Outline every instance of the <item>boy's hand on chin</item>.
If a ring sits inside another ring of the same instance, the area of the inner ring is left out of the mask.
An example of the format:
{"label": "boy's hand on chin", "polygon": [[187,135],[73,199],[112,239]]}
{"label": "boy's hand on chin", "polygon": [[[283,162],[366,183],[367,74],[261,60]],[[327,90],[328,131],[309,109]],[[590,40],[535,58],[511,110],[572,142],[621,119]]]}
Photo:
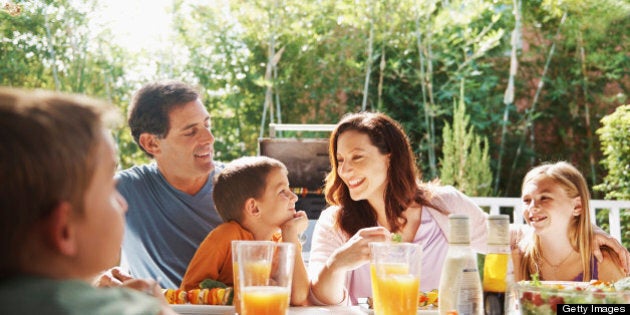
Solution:
{"label": "boy's hand on chin", "polygon": [[304,232],[308,226],[308,217],[304,211],[297,211],[292,218],[287,221],[281,226],[282,236],[285,241],[289,241],[293,242],[295,241],[299,242],[298,238],[298,234],[300,234]]}

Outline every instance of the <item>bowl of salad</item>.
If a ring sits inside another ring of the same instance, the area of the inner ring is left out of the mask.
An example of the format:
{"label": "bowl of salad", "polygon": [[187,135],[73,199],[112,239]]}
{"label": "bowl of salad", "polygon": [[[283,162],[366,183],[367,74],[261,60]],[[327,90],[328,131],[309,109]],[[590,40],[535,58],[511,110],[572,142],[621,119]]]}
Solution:
{"label": "bowl of salad", "polygon": [[[630,276],[613,283],[594,280],[590,282],[546,281],[521,281],[517,283],[516,287],[519,299],[519,307],[522,315],[537,314],[557,314],[559,304],[576,304],[585,305],[589,314],[596,311],[590,307],[597,307],[598,304],[630,304]],[[563,311],[579,312],[583,313],[584,309],[580,310],[575,309]],[[564,307],[578,307],[574,305]]]}

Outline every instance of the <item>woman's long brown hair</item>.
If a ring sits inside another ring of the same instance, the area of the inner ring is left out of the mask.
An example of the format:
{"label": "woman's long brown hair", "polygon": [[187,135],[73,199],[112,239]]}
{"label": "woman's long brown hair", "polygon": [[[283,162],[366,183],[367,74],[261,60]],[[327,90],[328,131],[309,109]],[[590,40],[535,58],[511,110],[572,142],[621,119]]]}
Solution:
{"label": "woman's long brown hair", "polygon": [[409,141],[403,129],[396,121],[382,113],[375,113],[363,112],[345,115],[330,135],[329,150],[331,170],[326,179],[325,192],[327,203],[341,207],[340,214],[337,219],[337,223],[342,230],[350,236],[355,234],[360,228],[377,226],[377,214],[370,204],[365,200],[354,201],[350,196],[348,188],[338,175],[337,144],[339,136],[347,131],[352,130],[368,135],[372,145],[376,146],[380,153],[390,155],[387,173],[388,180],[384,194],[386,216],[392,232],[397,232],[406,224],[406,220],[401,215],[413,202],[429,205],[430,195],[429,190],[418,181],[420,173],[417,169]]}

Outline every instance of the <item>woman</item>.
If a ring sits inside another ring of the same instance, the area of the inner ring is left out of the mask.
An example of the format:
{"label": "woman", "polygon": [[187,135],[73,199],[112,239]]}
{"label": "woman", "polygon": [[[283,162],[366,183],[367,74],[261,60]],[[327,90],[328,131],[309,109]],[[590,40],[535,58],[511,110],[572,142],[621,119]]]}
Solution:
{"label": "woman", "polygon": [[[424,251],[421,290],[428,291],[438,287],[441,270],[448,246],[447,235],[449,213],[469,214],[472,225],[485,227],[487,215],[467,197],[452,187],[419,183],[415,160],[408,140],[401,126],[391,118],[381,113],[359,113],[346,116],[336,127],[330,138],[329,154],[332,168],[326,179],[326,198],[331,207],[322,212],[314,230],[309,263],[309,273],[311,280],[311,299],[314,304],[338,304],[348,301],[357,305],[357,298],[371,296],[371,285],[369,269],[369,242],[386,241],[393,232],[401,235],[403,242],[421,243]],[[479,251],[483,251],[486,241],[486,228],[471,229],[472,246]]]}
{"label": "woman", "polygon": [[590,194],[585,180],[580,171],[566,161],[551,164],[543,164],[529,171],[524,179],[522,187],[523,215],[527,224],[532,227],[533,232],[523,238],[519,245],[519,251],[514,256],[516,280],[531,279],[531,275],[537,274],[541,280],[584,281],[595,279],[605,281],[615,281],[623,277],[625,273],[618,267],[619,259],[609,248],[603,247],[603,259],[600,263],[595,259],[592,249],[594,235],[589,206]]}
{"label": "woman", "polygon": [[[401,126],[391,118],[381,113],[358,113],[345,116],[330,135],[329,154],[332,169],[326,179],[325,195],[330,207],[322,212],[314,229],[309,259],[310,299],[313,304],[328,305],[347,303],[357,304],[357,298],[372,296],[369,266],[369,242],[384,241],[391,238],[391,233],[400,234],[402,241],[423,244],[423,265],[421,273],[421,290],[426,291],[438,288],[441,271],[448,247],[447,236],[449,214],[465,214],[470,217],[471,229],[471,244],[474,250],[484,253],[487,235],[486,225],[487,215],[466,196],[452,187],[418,182],[419,175],[409,141]],[[623,246],[602,232],[598,232],[598,244],[606,244],[622,255],[622,266],[628,269],[628,253]],[[515,231],[514,236],[521,235],[520,231]]]}

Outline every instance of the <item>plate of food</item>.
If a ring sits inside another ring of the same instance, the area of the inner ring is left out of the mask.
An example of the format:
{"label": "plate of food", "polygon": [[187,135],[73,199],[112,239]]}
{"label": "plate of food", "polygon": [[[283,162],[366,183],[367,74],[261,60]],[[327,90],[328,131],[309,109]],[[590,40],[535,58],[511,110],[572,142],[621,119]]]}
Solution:
{"label": "plate of food", "polygon": [[[439,314],[438,309],[438,290],[434,288],[434,290],[426,292],[420,292],[419,297],[417,315],[435,315]],[[358,300],[360,309],[367,314],[374,314],[373,307],[373,302],[371,297],[366,298],[359,298]]]}
{"label": "plate of food", "polygon": [[[425,309],[419,308],[417,312],[417,315],[438,315],[439,313],[437,307],[433,309]],[[373,309],[368,305],[364,303],[360,303],[359,306],[361,311],[362,311],[366,314],[373,315],[374,313]]]}
{"label": "plate of food", "polygon": [[200,315],[211,314],[213,315],[234,314],[235,310],[234,306],[228,305],[206,305],[184,304],[172,304],[171,307],[178,313],[184,315]]}
{"label": "plate of food", "polygon": [[235,314],[235,309],[232,304],[233,300],[234,289],[216,281],[207,279],[200,284],[200,288],[191,290],[171,289],[164,289],[163,294],[165,299],[176,312],[180,314],[192,315],[201,314]]}

